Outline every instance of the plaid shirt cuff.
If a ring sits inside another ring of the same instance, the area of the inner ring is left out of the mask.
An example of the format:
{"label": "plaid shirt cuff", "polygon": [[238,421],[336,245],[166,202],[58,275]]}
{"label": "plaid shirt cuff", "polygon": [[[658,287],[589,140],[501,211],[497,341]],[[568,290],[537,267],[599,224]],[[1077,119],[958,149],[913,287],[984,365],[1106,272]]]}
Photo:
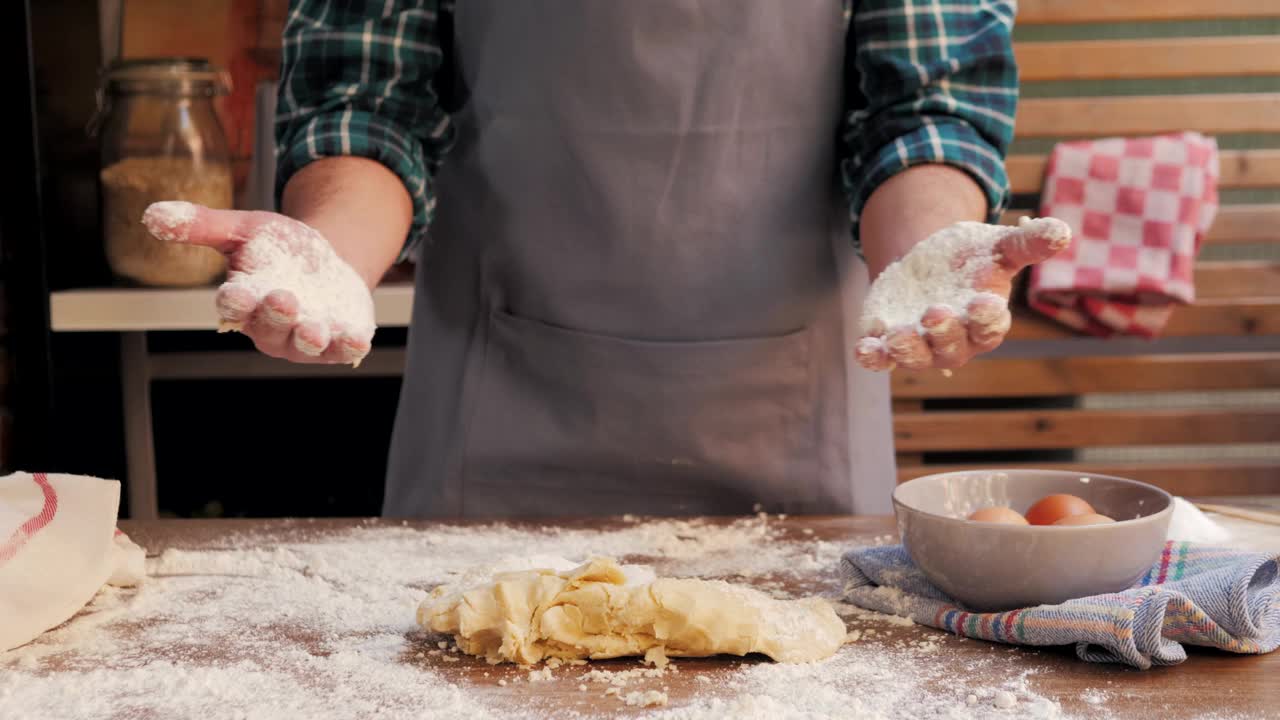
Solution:
{"label": "plaid shirt cuff", "polygon": [[924,164],[946,164],[966,171],[981,187],[988,201],[988,222],[997,222],[1005,209],[1009,198],[1009,183],[1000,152],[965,121],[950,118],[936,119],[925,118],[925,123],[881,147],[865,158],[848,160],[858,165],[844,175],[852,180],[846,189],[849,195],[854,238],[859,239],[858,246],[860,251],[860,216],[867,201],[876,188],[895,175],[912,166]]}
{"label": "plaid shirt cuff", "polygon": [[415,136],[384,117],[351,108],[317,115],[298,125],[296,130],[278,148],[276,192],[277,204],[289,179],[306,165],[325,157],[354,156],[375,160],[394,172],[403,182],[413,201],[413,223],[399,260],[407,259],[424,238],[434,210],[435,201],[421,143]]}

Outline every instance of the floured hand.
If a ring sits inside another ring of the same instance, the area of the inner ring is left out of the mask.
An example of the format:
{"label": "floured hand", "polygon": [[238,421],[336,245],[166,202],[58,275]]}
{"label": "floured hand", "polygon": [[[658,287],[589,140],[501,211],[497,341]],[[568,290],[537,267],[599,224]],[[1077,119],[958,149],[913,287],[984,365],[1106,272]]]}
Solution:
{"label": "floured hand", "polygon": [[916,245],[905,257],[887,267],[874,281],[864,305],[860,338],[854,347],[858,363],[869,370],[957,368],[975,356],[993,349],[1002,342],[1012,323],[1008,302],[1014,276],[1024,267],[1047,259],[1068,246],[1072,235],[1067,224],[1055,218],[1023,219],[1017,227],[964,222],[947,227]]}
{"label": "floured hand", "polygon": [[236,330],[248,335],[262,353],[296,362],[359,364],[370,350],[375,328],[373,300],[368,286],[358,273],[335,253],[328,241],[316,230],[303,223],[275,213],[214,210],[184,202],[160,202],[148,207],[142,222],[153,235],[164,241],[203,245],[222,251],[230,260],[227,281],[217,290],[216,301],[221,331]]}

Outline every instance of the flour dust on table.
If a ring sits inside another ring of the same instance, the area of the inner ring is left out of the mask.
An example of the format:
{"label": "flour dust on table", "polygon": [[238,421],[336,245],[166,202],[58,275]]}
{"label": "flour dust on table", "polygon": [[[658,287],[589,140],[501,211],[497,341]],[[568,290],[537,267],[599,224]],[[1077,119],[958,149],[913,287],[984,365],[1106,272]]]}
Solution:
{"label": "flour dust on table", "polygon": [[[730,523],[689,521],[628,522],[613,530],[491,526],[436,526],[420,530],[376,521],[354,530],[307,532],[308,522],[283,523],[275,533],[222,537],[197,549],[165,549],[148,560],[148,579],[137,589],[108,588],[78,617],[21,648],[0,655],[0,720],[58,717],[339,718],[610,717],[622,714],[686,720],[709,718],[1060,718],[1060,706],[1032,691],[1027,675],[1038,667],[1033,656],[997,646],[962,660],[942,659],[955,638],[888,621],[883,616],[829,600],[849,631],[836,654],[821,662],[785,664],[746,658],[737,662],[676,658],[659,668],[636,660],[548,662],[536,668],[508,664],[493,666],[465,654],[446,636],[422,632],[414,614],[437,586],[482,583],[498,569],[519,570],[546,564],[537,558],[616,557],[623,564],[650,566],[657,577],[728,581],[780,600],[839,594],[835,565],[848,542],[831,543],[763,516]],[[1014,708],[996,707],[1000,690],[1014,696]],[[1087,717],[1109,717],[1105,704],[1092,707]]]}

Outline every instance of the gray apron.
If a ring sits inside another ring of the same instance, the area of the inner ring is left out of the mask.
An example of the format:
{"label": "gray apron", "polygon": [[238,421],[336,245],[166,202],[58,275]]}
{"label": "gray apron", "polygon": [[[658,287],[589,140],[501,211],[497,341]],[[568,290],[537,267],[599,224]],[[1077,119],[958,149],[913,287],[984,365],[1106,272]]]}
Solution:
{"label": "gray apron", "polygon": [[849,227],[836,169],[847,26],[841,0],[460,0],[452,34],[458,140],[437,177],[438,201],[430,245],[420,257],[406,371],[392,442],[384,513],[390,516],[566,516],[594,514],[738,514],[760,505],[770,512],[887,513],[895,475],[887,380],[851,363],[851,323],[867,284],[865,266],[852,257]]}

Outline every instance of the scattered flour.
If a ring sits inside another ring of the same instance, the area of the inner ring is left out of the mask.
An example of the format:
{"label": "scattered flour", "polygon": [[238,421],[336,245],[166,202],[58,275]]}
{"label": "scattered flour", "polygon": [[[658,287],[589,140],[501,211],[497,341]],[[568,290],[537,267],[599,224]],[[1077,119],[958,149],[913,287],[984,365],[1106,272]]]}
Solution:
{"label": "scattered flour", "polygon": [[[988,720],[1013,716],[1035,720],[1052,720],[1066,717],[1058,704],[1020,688],[1023,699],[1014,715],[989,703],[966,702],[969,694],[954,687],[965,675],[980,670],[955,663],[923,662],[891,649],[878,646],[848,647],[828,661],[807,665],[772,666],[758,665],[742,669],[725,678],[708,697],[681,707],[672,707],[650,716],[662,720],[710,720],[730,717],[751,720],[812,720],[818,718],[856,718],[860,720],[876,720],[932,718]],[[1022,683],[1015,672],[1008,682]],[[995,691],[987,690],[987,697],[994,697]]]}
{"label": "scattered flour", "polygon": [[1101,705],[1106,703],[1109,699],[1108,693],[1095,689],[1091,689],[1081,693],[1081,699],[1085,702],[1091,705]]}
{"label": "scattered flour", "polygon": [[[653,566],[661,576],[722,577],[755,584],[791,577],[793,592],[834,595],[840,588],[834,573],[843,545],[810,539],[796,541],[767,517],[722,524],[679,520],[636,522],[610,532],[496,525],[415,530],[380,522],[303,541],[303,529],[267,535],[223,537],[202,550],[170,549],[148,560],[150,579],[138,589],[107,588],[79,617],[24,647],[0,655],[0,720],[55,717],[350,718],[548,717],[560,709],[541,688],[561,680],[565,689],[598,688],[617,700],[601,706],[600,713],[611,716],[621,704],[655,718],[830,718],[1009,717],[989,702],[968,708],[964,696],[983,688],[1009,688],[1018,695],[1017,717],[1057,718],[1058,705],[1016,684],[1026,658],[994,652],[980,661],[940,660],[945,635],[898,626],[888,616],[836,606],[862,638],[822,663],[790,665],[749,661],[703,672],[693,659],[660,667],[636,665],[542,668],[479,681],[474,659],[459,656],[452,645],[418,631],[414,609],[432,588],[499,565],[518,551],[530,557],[576,558],[602,553]],[[692,675],[693,698],[675,693],[675,678]]]}
{"label": "scattered flour", "polygon": [[[847,622],[854,621],[867,621],[901,627],[915,626],[915,622],[911,618],[904,615],[892,615],[881,613],[844,602],[833,601],[832,605],[837,614]],[[903,598],[899,606],[902,612],[908,612],[906,596],[895,588],[881,587],[875,591],[878,596],[884,591],[883,595]],[[874,631],[867,630],[864,634],[871,635]]]}
{"label": "scattered flour", "polygon": [[636,691],[628,693],[623,699],[626,705],[643,707],[662,706],[667,704],[669,699],[667,693],[663,691],[653,690],[646,691]]}
{"label": "scattered flour", "polygon": [[669,668],[638,668],[622,671],[612,671],[600,669],[593,669],[580,676],[585,680],[596,683],[603,683],[620,687],[624,687],[634,680],[658,678],[664,677],[668,672],[674,672],[676,666],[670,664]]}
{"label": "scattered flour", "polygon": [[299,321],[315,321],[330,327],[341,327],[353,335],[367,339],[372,337],[375,325],[372,298],[367,286],[353,268],[339,257],[328,242],[316,231],[300,223],[280,221],[263,225],[247,240],[241,251],[242,262],[228,274],[228,283],[249,289],[259,300],[276,289],[290,290],[299,299]]}

